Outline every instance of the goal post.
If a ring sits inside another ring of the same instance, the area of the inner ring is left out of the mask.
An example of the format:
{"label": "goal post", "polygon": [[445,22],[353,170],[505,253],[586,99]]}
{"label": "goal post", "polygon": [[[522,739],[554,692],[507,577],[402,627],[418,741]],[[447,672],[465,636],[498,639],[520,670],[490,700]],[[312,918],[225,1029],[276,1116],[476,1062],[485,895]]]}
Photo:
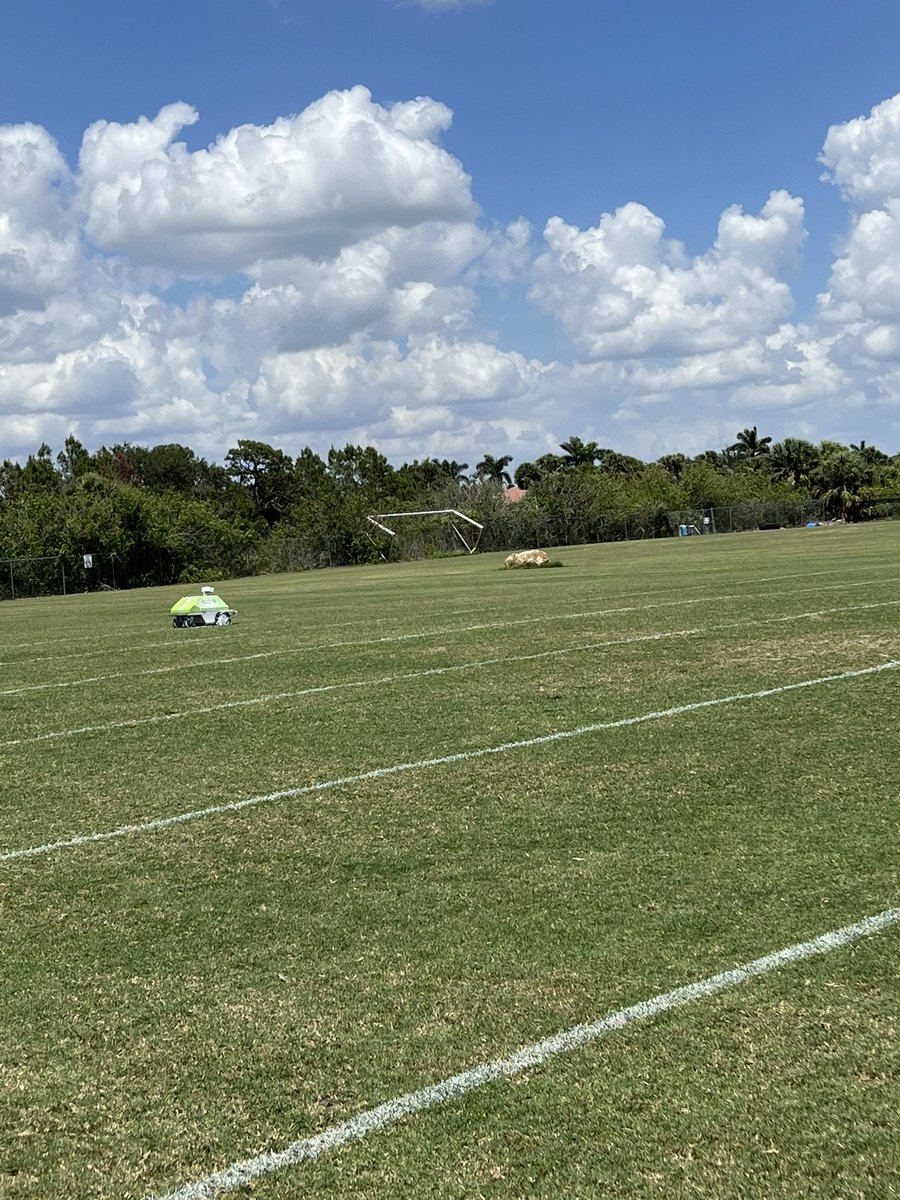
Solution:
{"label": "goal post", "polygon": [[[446,517],[450,527],[458,540],[469,554],[475,553],[485,526],[462,512],[452,509],[442,509],[372,514],[366,517],[367,522],[392,538],[397,536],[396,531],[383,522],[411,518]],[[462,522],[469,527],[466,531],[468,538],[459,527]]]}

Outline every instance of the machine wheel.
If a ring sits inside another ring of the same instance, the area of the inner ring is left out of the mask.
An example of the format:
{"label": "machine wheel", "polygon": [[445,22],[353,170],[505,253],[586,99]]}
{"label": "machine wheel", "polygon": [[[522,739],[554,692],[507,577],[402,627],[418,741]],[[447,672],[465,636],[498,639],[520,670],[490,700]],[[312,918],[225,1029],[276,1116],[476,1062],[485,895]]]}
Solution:
{"label": "machine wheel", "polygon": [[223,612],[217,615],[217,623],[223,626],[228,626],[231,622],[231,618],[230,614],[226,612]]}
{"label": "machine wheel", "polygon": [[172,623],[175,628],[181,628],[183,624],[183,618],[180,616],[174,616]]}

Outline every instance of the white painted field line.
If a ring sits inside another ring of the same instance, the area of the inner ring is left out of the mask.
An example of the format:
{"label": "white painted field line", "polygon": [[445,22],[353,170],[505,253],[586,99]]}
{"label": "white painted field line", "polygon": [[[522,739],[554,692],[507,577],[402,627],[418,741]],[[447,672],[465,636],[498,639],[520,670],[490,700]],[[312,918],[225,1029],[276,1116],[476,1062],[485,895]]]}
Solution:
{"label": "white painted field line", "polygon": [[232,813],[260,805],[380,779],[417,770],[479,759],[597,733],[641,724],[705,709],[741,702],[748,702],[831,683],[870,676],[900,667],[900,660],[891,660],[873,666],[780,685],[771,688],[699,701],[625,718],[596,723],[502,744],[378,768],[356,774],[249,797],[244,799],[124,825],[115,829],[82,835],[37,846],[0,853],[0,863],[46,855],[59,851],[155,831],[225,813]]}
{"label": "white painted field line", "polygon": [[450,1103],[497,1080],[515,1077],[544,1063],[556,1056],[581,1049],[616,1031],[736,987],[785,967],[831,952],[877,934],[900,922],[900,908],[892,908],[806,941],[794,944],[724,971],[610,1013],[591,1023],[578,1025],[527,1046],[506,1057],[498,1058],[423,1088],[392,1099],[310,1137],[298,1140],[282,1149],[251,1157],[165,1194],[158,1194],[154,1200],[209,1200],[275,1172],[317,1160],[324,1155],[421,1112]]}
{"label": "white painted field line", "polygon": [[[0,667],[12,667],[43,662],[79,659],[133,652],[146,649],[167,649],[198,645],[199,641],[189,635],[173,634],[171,627],[167,638],[161,640],[125,643],[111,647],[102,647],[86,651],[35,656],[29,656],[26,660],[16,659],[0,661]],[[55,639],[46,643],[24,643],[3,647],[6,652],[52,645],[62,645],[75,641],[98,640],[104,638],[122,637],[123,633],[111,634],[79,635],[70,639]],[[358,617],[352,620],[331,622],[315,628],[314,632],[320,633],[351,626],[359,626],[360,621]],[[455,610],[440,610],[436,615],[446,617],[484,612],[484,606]],[[159,636],[159,630],[157,625],[153,630],[153,636]],[[218,634],[222,632],[221,627],[216,627]]]}
{"label": "white painted field line", "polygon": [[[164,640],[124,643],[117,646],[105,646],[86,651],[78,651],[67,653],[31,656],[24,660],[18,659],[0,661],[0,667],[12,667],[31,664],[39,662],[64,661],[128,653],[149,649],[173,649],[180,650],[184,647],[195,646],[200,643],[189,635],[173,633],[171,626]],[[359,619],[350,621],[330,623],[320,628],[325,631],[359,624]],[[27,648],[28,644],[22,646],[6,647],[6,651]],[[213,627],[220,636],[223,631],[221,627]],[[86,635],[72,640],[90,640]],[[153,632],[156,637],[160,634],[157,627]],[[101,637],[113,635],[97,635]],[[479,610],[465,610],[469,612]]]}
{"label": "white painted field line", "polygon": [[[278,701],[345,690],[388,685],[396,683],[495,666],[588,652],[609,647],[710,634],[747,626],[748,620],[682,630],[636,635],[521,655],[489,658],[448,666],[266,694],[241,700],[155,715],[49,732],[0,742],[0,751],[35,743],[191,718],[223,711],[257,706]],[[840,607],[759,619],[754,624],[780,623],[875,608],[900,605],[900,600]]]}
{"label": "white painted field line", "polygon": [[176,647],[180,648],[192,644],[188,639],[171,636],[162,641],[157,640],[137,643],[126,643],[113,647],[108,646],[86,651],[79,651],[68,653],[31,656],[24,660],[0,660],[0,667],[30,666],[35,663],[57,661],[66,661],[118,654],[132,653],[140,650]]}
{"label": "white painted field line", "polygon": [[278,701],[345,690],[385,685],[457,672],[480,669],[489,666],[514,663],[593,650],[609,646],[689,636],[704,632],[701,628],[630,637],[523,655],[482,659],[461,664],[366,679],[321,685],[276,693],[187,710],[44,733],[23,738],[0,742],[0,750],[51,740],[189,718],[234,709],[250,707]]}
{"label": "white painted field line", "polygon": [[[153,648],[165,648],[193,643],[191,638],[176,634],[168,637],[164,641],[134,642],[86,651],[27,657],[27,663],[95,657],[102,654],[114,654]],[[104,639],[120,639],[127,635],[120,631],[116,633],[98,633],[51,639],[41,642],[9,644],[3,647],[4,652],[9,652],[65,645],[86,641],[98,642]],[[443,618],[478,613],[483,614],[487,605],[452,610],[440,609],[434,614]],[[312,631],[319,633],[350,626],[360,626],[360,617],[344,621],[331,621],[317,627]],[[0,667],[6,667],[22,665],[22,659],[0,660]],[[147,632],[154,637],[159,636],[159,621]],[[640,592],[632,595],[652,595],[656,592]],[[391,620],[385,617],[374,617],[376,621]],[[372,620],[371,614],[365,614],[366,620]],[[502,606],[498,603],[488,607],[497,608]]]}
{"label": "white painted field line", "polygon": [[[689,605],[716,603],[725,600],[769,599],[784,594],[766,591],[755,593],[738,593],[673,600],[653,603],[571,613],[543,614],[539,616],[461,626],[432,629],[411,633],[325,643],[307,644],[287,649],[281,648],[226,658],[201,660],[145,669],[134,672],[115,672],[72,680],[22,685],[16,688],[0,690],[0,697],[26,694],[32,692],[88,685],[116,679],[161,675],[184,670],[220,666],[324,650],[380,645],[532,624],[610,616]],[[869,581],[852,584],[829,585],[797,590],[787,595],[798,595],[810,592],[870,586]],[[896,581],[892,579],[880,582],[884,584]],[[896,604],[896,600],[883,605]]]}
{"label": "white painted field line", "polygon": [[[20,643],[3,647],[7,652],[61,645],[69,645],[74,642],[121,638],[126,635],[120,631],[77,635],[34,642]],[[767,576],[753,576],[752,583],[775,582],[798,578],[802,579],[838,575],[843,570],[852,568],[838,568],[811,572],[797,572]],[[165,642],[152,642],[130,643],[112,649],[112,653],[160,647],[164,648],[179,644],[179,639],[168,638]],[[63,659],[91,657],[105,650],[72,653],[28,658],[28,663]],[[883,582],[878,579],[844,584],[833,584],[807,590],[820,590],[839,588],[843,586],[864,586],[864,583],[895,582],[892,571]],[[444,617],[485,611],[485,605],[474,608],[441,611],[439,615]],[[631,598],[658,595],[660,588],[642,591],[622,593],[622,598]],[[863,572],[883,573],[884,568],[860,566],[851,569],[855,580]],[[677,583],[681,591],[690,591],[709,586],[713,579],[695,584]],[[360,624],[357,618],[349,621],[331,622],[320,628],[329,629]],[[613,583],[617,581],[616,575],[611,571],[598,578],[601,583]],[[20,660],[2,660],[0,667],[21,665]],[[491,608],[501,607],[500,603],[494,603]],[[158,631],[154,625],[153,636]]]}

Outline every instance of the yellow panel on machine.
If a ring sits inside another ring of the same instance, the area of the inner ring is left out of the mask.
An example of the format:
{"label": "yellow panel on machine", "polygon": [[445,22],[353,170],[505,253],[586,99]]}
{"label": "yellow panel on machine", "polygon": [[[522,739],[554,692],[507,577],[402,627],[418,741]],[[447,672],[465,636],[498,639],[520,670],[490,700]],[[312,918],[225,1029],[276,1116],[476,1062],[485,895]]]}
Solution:
{"label": "yellow panel on machine", "polygon": [[212,587],[205,586],[201,588],[201,594],[184,597],[175,603],[170,610],[173,618],[173,626],[177,628],[205,625],[228,625],[237,614],[237,610],[230,608],[214,591]]}

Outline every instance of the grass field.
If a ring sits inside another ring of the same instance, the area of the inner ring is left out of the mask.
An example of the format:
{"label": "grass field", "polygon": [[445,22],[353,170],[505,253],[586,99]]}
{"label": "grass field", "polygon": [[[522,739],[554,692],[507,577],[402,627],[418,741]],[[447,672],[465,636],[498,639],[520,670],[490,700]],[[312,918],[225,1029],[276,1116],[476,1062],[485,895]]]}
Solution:
{"label": "grass field", "polygon": [[[234,581],[217,589],[241,614],[232,627],[175,631],[166,614],[184,588],[27,601],[0,605],[0,912],[0,1195],[45,1200],[219,1194],[209,1176],[266,1151],[278,1151],[379,1105],[572,1028],[899,905],[900,523],[561,549],[562,570],[503,572],[497,555]],[[900,1195],[900,923],[642,1021],[298,1164],[275,1166],[229,1194],[260,1198],[531,1197],[886,1197]]]}

